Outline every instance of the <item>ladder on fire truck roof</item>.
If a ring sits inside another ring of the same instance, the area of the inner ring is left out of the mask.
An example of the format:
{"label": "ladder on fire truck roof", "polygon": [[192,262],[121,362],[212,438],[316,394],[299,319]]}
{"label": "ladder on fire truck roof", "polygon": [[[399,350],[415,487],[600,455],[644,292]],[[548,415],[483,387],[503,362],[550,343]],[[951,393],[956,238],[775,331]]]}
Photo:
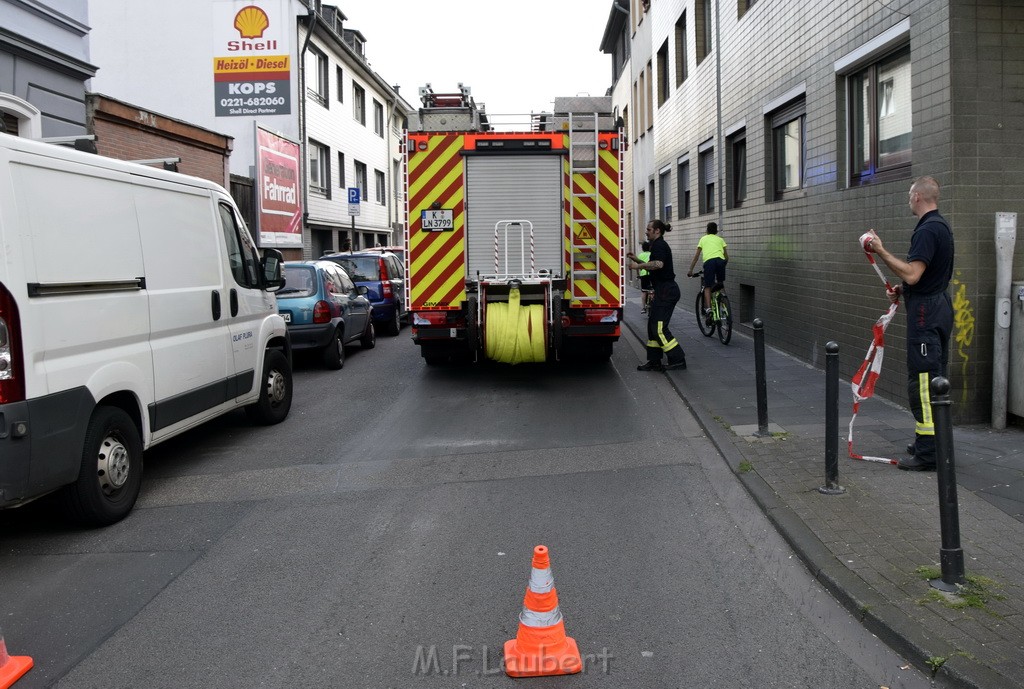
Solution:
{"label": "ladder on fire truck roof", "polygon": [[[580,113],[568,112],[569,145],[571,250],[569,277],[571,301],[597,301],[600,297],[600,185],[598,172],[599,160],[599,113]],[[582,175],[587,184],[577,184],[577,175]]]}

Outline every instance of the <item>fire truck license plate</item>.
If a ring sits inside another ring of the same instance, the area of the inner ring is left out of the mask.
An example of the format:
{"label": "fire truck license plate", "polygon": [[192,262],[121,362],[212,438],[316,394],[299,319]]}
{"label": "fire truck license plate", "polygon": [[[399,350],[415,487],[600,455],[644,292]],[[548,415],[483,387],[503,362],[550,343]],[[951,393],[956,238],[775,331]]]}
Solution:
{"label": "fire truck license plate", "polygon": [[421,226],[423,231],[451,231],[454,229],[453,216],[453,210],[425,210],[421,211]]}

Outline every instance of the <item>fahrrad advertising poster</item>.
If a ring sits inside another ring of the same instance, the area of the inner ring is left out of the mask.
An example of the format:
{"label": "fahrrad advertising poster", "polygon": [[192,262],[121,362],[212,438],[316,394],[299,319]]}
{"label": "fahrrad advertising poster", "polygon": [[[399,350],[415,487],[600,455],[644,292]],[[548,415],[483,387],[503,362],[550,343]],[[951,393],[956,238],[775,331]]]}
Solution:
{"label": "fahrrad advertising poster", "polygon": [[302,207],[299,187],[300,175],[300,148],[299,144],[262,128],[257,123],[255,136],[256,148],[256,185],[258,189],[258,220],[260,243],[261,247],[289,248],[302,247]]}

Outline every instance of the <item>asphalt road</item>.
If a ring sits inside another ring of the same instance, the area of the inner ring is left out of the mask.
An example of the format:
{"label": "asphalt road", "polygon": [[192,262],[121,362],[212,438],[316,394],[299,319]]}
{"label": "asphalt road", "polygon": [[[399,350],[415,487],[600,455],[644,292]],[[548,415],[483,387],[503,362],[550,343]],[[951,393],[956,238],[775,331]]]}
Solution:
{"label": "asphalt road", "polygon": [[[608,366],[425,367],[405,328],[399,338],[379,338],[375,351],[350,350],[344,369],[333,373],[299,361],[292,415],[279,427],[253,428],[241,413],[215,422],[148,452],[143,495],[130,518],[105,530],[74,531],[50,515],[45,502],[0,514],[0,622],[11,654],[33,656],[36,666],[15,688],[308,687],[512,687],[517,681],[539,687],[927,687],[929,682],[869,634],[817,586],[749,499],[662,375],[636,372],[639,344],[623,340]],[[514,681],[499,670],[503,643],[515,636],[533,548],[547,544],[567,630],[577,641],[586,664],[584,675]]]}

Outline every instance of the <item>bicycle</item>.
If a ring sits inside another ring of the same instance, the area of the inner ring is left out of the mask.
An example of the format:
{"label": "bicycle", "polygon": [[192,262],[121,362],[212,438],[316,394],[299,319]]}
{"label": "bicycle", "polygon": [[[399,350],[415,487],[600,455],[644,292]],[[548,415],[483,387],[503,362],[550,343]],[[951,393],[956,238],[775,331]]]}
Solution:
{"label": "bicycle", "polygon": [[719,339],[723,345],[727,345],[731,340],[732,330],[732,313],[728,297],[724,292],[724,283],[717,283],[711,290],[711,312],[710,317],[704,315],[704,296],[703,271],[695,272],[692,277],[700,279],[700,286],[696,295],[695,310],[698,325],[701,332],[705,337],[712,337],[717,329]]}

